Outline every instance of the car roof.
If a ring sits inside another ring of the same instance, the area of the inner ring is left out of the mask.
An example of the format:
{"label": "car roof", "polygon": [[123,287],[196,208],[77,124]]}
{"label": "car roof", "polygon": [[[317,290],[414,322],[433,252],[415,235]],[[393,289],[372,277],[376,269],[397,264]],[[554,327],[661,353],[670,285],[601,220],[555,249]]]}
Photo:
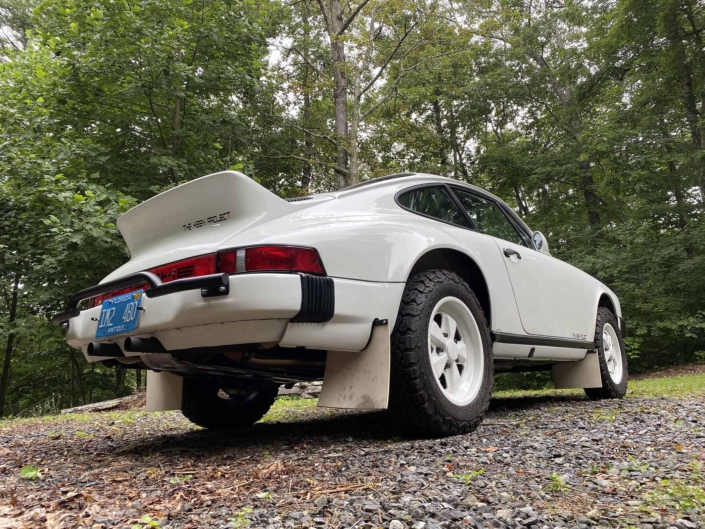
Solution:
{"label": "car roof", "polygon": [[465,188],[487,198],[498,202],[503,205],[512,216],[516,220],[530,233],[532,231],[515,211],[500,198],[485,190],[469,183],[452,178],[437,175],[422,173],[397,173],[364,181],[335,192],[323,193],[328,196],[333,196],[339,199],[345,198],[346,196],[374,190],[380,190],[389,187],[401,191],[400,186],[411,187],[416,185],[431,184],[435,183],[455,186]]}

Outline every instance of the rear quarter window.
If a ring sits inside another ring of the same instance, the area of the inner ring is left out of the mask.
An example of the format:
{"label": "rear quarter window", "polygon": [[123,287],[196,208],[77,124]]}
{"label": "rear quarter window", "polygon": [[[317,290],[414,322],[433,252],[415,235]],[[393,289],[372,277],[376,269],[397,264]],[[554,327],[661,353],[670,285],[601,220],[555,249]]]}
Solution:
{"label": "rear quarter window", "polygon": [[470,228],[469,224],[465,217],[457,207],[444,188],[440,187],[427,187],[409,190],[398,196],[398,203],[406,209],[419,214],[463,227]]}

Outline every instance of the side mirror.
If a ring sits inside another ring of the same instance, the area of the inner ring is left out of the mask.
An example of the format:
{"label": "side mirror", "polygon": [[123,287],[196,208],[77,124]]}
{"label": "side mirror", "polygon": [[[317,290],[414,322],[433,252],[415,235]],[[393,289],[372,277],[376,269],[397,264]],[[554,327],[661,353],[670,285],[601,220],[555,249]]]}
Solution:
{"label": "side mirror", "polygon": [[548,255],[550,254],[548,243],[544,235],[539,231],[535,231],[532,237],[534,245],[536,250]]}

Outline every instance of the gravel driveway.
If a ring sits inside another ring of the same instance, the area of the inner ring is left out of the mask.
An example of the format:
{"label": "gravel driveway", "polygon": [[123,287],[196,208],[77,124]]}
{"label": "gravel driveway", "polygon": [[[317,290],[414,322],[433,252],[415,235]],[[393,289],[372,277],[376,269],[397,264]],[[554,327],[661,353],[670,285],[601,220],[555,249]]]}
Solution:
{"label": "gravel driveway", "polygon": [[[457,527],[572,527],[705,528],[705,417],[702,399],[635,398],[596,403],[578,397],[496,398],[485,422],[474,434],[444,439],[411,439],[390,428],[385,413],[335,412],[296,407],[279,409],[279,421],[263,423],[232,437],[195,429],[179,414],[107,413],[8,423],[0,428],[0,527],[166,527],[181,528],[331,527],[435,529]],[[41,478],[21,479],[21,466],[38,465]]]}

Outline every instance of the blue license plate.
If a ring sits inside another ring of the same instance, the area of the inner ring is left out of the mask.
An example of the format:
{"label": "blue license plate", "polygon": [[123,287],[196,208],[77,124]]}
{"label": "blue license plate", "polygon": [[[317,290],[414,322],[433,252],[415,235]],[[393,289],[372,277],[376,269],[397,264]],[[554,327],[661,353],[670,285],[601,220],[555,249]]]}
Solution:
{"label": "blue license plate", "polygon": [[140,290],[115,297],[107,300],[103,302],[95,337],[100,338],[113,336],[133,331],[137,328],[141,304],[143,296],[143,291]]}

